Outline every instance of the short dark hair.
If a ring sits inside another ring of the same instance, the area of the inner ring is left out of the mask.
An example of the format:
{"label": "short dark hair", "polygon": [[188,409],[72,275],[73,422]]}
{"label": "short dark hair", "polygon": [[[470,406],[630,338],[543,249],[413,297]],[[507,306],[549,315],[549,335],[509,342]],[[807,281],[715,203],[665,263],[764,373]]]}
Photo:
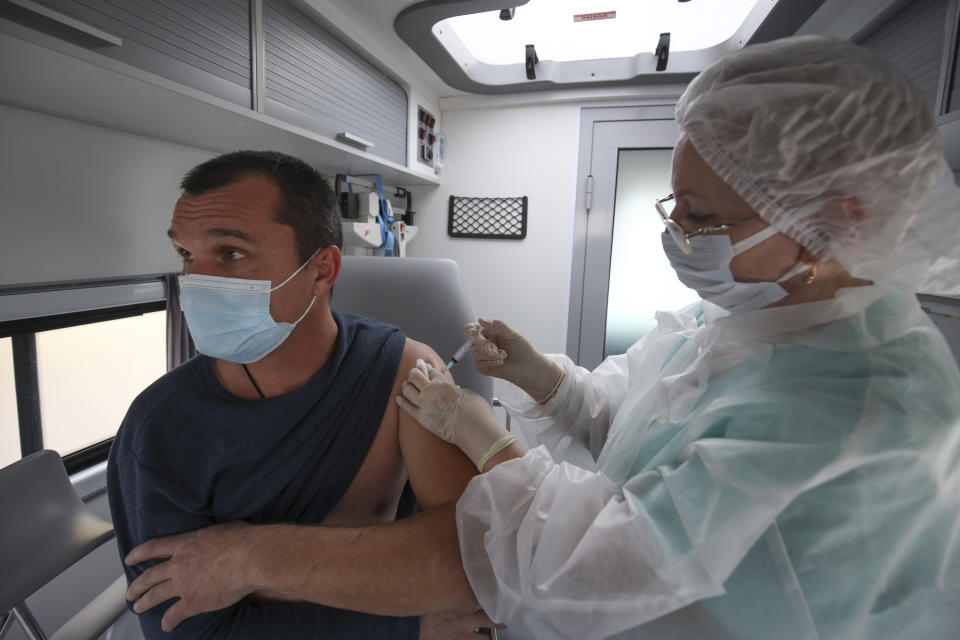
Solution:
{"label": "short dark hair", "polygon": [[316,170],[304,161],[286,154],[274,151],[241,150],[216,157],[193,168],[182,180],[180,186],[189,195],[197,195],[232,184],[249,173],[259,173],[273,179],[282,197],[275,213],[277,221],[293,228],[300,260],[304,262],[317,250],[332,245],[342,250],[343,236],[340,212],[330,185]]}

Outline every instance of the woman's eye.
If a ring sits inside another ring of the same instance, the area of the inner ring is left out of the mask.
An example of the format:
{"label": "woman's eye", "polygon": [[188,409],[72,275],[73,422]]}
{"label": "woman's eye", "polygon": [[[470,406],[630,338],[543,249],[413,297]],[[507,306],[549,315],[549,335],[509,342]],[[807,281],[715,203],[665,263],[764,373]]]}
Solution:
{"label": "woman's eye", "polygon": [[230,249],[225,252],[227,259],[232,260],[238,260],[246,257],[244,253],[238,250]]}
{"label": "woman's eye", "polygon": [[185,262],[188,262],[192,260],[192,254],[189,252],[183,249],[179,249],[178,252],[182,258]]}

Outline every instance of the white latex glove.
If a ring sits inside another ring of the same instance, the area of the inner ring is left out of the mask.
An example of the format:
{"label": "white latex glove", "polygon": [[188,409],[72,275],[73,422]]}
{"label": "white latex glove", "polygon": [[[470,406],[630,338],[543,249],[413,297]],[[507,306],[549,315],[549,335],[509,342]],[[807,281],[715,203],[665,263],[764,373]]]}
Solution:
{"label": "white latex glove", "polygon": [[453,383],[452,378],[419,359],[416,368],[411,369],[401,389],[402,395],[396,398],[399,406],[435,435],[461,449],[481,471],[489,458],[516,441],[516,437],[509,434],[497,418],[488,402],[476,393],[461,388]]}
{"label": "white latex glove", "polygon": [[478,323],[467,324],[464,329],[465,336],[476,337],[473,348],[475,367],[481,374],[500,378],[509,381],[522,389],[539,403],[547,402],[563,380],[564,372],[559,366],[537,350],[521,335],[500,320],[490,320],[481,318]]}

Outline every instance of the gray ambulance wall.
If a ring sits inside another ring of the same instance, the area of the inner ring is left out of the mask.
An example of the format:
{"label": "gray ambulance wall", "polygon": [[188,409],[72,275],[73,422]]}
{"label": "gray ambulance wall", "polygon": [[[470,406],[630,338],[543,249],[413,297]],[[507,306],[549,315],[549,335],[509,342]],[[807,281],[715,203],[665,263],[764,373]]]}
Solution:
{"label": "gray ambulance wall", "polygon": [[[476,312],[484,317],[502,319],[531,340],[542,351],[561,354],[565,349],[572,247],[572,233],[576,191],[577,153],[579,134],[579,105],[573,101],[559,104],[516,105],[444,110],[442,120],[447,146],[447,161],[440,186],[434,189],[417,188],[413,194],[419,232],[408,248],[408,255],[452,258],[458,262]],[[446,234],[449,196],[505,197],[529,196],[527,237],[523,240],[453,239]]]}
{"label": "gray ambulance wall", "polygon": [[215,155],[207,151],[0,104],[0,285],[111,277],[176,271],[180,268],[166,234],[180,179],[191,167]]}

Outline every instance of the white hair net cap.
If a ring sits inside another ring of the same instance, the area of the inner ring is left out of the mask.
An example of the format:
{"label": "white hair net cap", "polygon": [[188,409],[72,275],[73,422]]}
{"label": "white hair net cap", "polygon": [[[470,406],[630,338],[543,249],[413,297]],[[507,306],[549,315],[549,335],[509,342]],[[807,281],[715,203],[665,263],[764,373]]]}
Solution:
{"label": "white hair net cap", "polygon": [[709,166],[767,221],[821,259],[836,259],[855,276],[901,286],[915,292],[960,295],[960,192],[944,157],[931,106],[919,88],[885,58],[845,41],[821,36],[799,36],[747,47],[712,64],[694,79],[677,104],[676,117],[682,136],[686,136]]}

